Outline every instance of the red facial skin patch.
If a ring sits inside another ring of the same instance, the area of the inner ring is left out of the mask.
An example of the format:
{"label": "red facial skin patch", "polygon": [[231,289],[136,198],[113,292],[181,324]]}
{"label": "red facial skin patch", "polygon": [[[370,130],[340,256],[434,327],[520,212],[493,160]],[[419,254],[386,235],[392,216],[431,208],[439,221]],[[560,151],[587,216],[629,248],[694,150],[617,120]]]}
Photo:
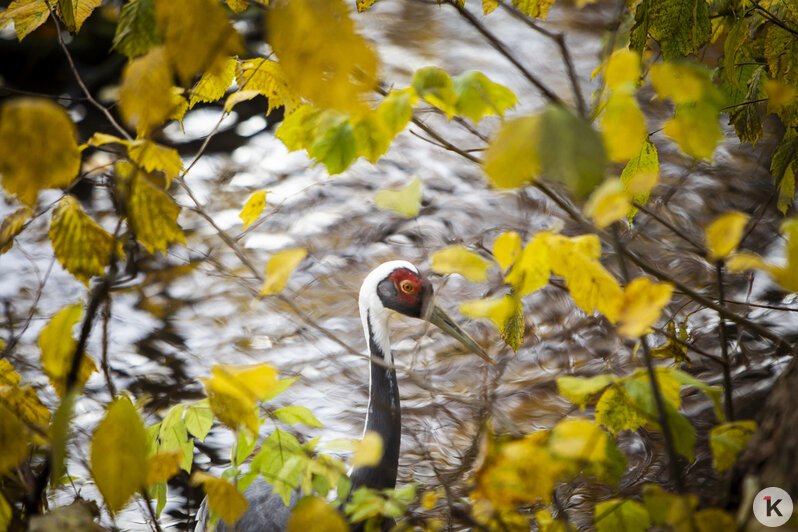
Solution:
{"label": "red facial skin patch", "polygon": [[[389,277],[394,283],[397,289],[398,298],[404,305],[411,306],[417,305],[419,300],[419,296],[421,292],[421,280],[419,276],[409,270],[402,268],[403,269],[398,269],[391,273]],[[402,289],[403,282],[409,282],[413,284],[413,289],[411,292],[407,292]]]}

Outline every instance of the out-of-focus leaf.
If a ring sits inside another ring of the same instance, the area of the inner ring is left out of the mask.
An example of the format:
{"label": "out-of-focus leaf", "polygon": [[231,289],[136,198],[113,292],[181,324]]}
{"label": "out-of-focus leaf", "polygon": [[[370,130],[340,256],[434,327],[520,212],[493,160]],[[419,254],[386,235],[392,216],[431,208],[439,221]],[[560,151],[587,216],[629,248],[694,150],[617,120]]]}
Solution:
{"label": "out-of-focus leaf", "polygon": [[271,392],[277,381],[277,371],[271,366],[264,364],[252,366],[215,366],[212,370],[212,377],[208,379],[201,379],[209,396],[209,403],[212,410],[222,423],[235,430],[241,425],[245,425],[252,433],[258,433],[258,420],[255,410],[256,402],[261,400]]}
{"label": "out-of-focus leaf", "polygon": [[473,122],[478,123],[485,115],[496,115],[503,116],[505,111],[515,106],[517,98],[508,88],[493,82],[480,72],[474,71],[468,71],[452,79],[454,92],[457,96],[456,107],[456,113],[470,118]]}
{"label": "out-of-focus leaf", "polygon": [[376,112],[389,130],[389,134],[393,137],[402,131],[412,118],[412,106],[416,103],[418,96],[413,88],[411,87],[400,91],[393,90],[385,97],[378,107]]}
{"label": "out-of-focus leaf", "polygon": [[139,167],[148,172],[162,172],[166,178],[166,184],[165,188],[167,188],[173,178],[177,177],[182,169],[182,161],[178,152],[176,149],[164,147],[148,140],[138,140],[131,143],[128,150],[131,160],[139,165]]}
{"label": "out-of-focus leaf", "polygon": [[709,251],[709,259],[714,261],[719,259],[724,258],[737,248],[743,235],[743,231],[749,220],[749,216],[744,213],[737,211],[732,211],[723,214],[714,219],[706,228],[706,246]]}
{"label": "out-of-focus leaf", "polygon": [[501,234],[495,241],[493,248],[493,254],[503,271],[510,267],[515,261],[521,252],[521,238],[519,234],[514,231],[509,231]]}
{"label": "out-of-focus leaf", "polygon": [[195,471],[191,478],[193,484],[202,486],[207,496],[209,508],[220,516],[228,526],[232,527],[248,508],[248,503],[245,497],[238,491],[234,485],[227,481],[210,475],[200,471]]}
{"label": "out-of-focus leaf", "polygon": [[0,401],[0,445],[4,451],[0,455],[0,474],[5,474],[11,472],[17,465],[20,462],[28,456],[29,431],[20,419]]}
{"label": "out-of-focus leaf", "polygon": [[394,211],[404,216],[412,218],[418,215],[421,206],[422,192],[422,186],[421,179],[417,176],[406,186],[397,190],[386,189],[378,191],[375,197],[375,203],[379,209]]}
{"label": "out-of-focus leaf", "polygon": [[287,76],[280,63],[263,58],[254,58],[242,62],[240,66],[240,73],[237,78],[240,91],[255,91],[268,99],[268,105],[267,114],[278,107],[284,106],[286,113],[291,113],[301,102],[299,95],[291,87]]}
{"label": "out-of-focus leaf", "polygon": [[557,377],[556,382],[560,393],[570,401],[583,409],[589,401],[608,386],[617,380],[617,376],[610,374],[603,374],[588,378],[584,378],[571,376],[565,376]]}
{"label": "out-of-focus leaf", "polygon": [[265,197],[269,190],[257,190],[250,195],[240,213],[239,216],[243,223],[242,229],[246,230],[252,223],[258,219],[266,206],[266,202]]}
{"label": "out-of-focus leaf", "polygon": [[710,432],[710,445],[713,457],[713,467],[721,474],[733,466],[739,453],[744,449],[747,442],[756,430],[756,422],[752,421],[734,421],[713,427]]}
{"label": "out-of-focus leaf", "polygon": [[494,298],[466,301],[460,305],[460,311],[465,315],[474,319],[488,319],[499,331],[507,344],[516,352],[523,341],[524,327],[523,309],[519,299],[511,295],[506,295]]}
{"label": "out-of-focus leaf", "polygon": [[437,251],[432,255],[430,268],[435,272],[441,274],[459,274],[468,279],[475,282],[484,282],[487,278],[487,271],[491,268],[491,263],[476,253],[471,251],[460,245],[453,245]]}
{"label": "out-of-focus leaf", "polygon": [[674,286],[668,283],[656,283],[645,277],[638,277],[631,281],[624,289],[624,299],[618,315],[618,332],[628,337],[635,338],[645,333],[659,318],[663,307],[670,301]]}
{"label": "out-of-focus leaf", "polygon": [[347,169],[358,156],[358,147],[353,126],[344,116],[327,113],[321,116],[327,119],[322,119],[317,127],[315,139],[307,148],[308,154],[326,167],[330,175],[338,174]]}
{"label": "out-of-focus leaf", "polygon": [[601,120],[601,124],[604,142],[610,159],[614,161],[627,161],[639,154],[648,136],[644,114],[640,109],[634,96],[620,92],[615,92],[607,100]]}
{"label": "out-of-focus leaf", "polygon": [[261,449],[252,461],[251,470],[259,471],[281,497],[285,505],[289,504],[292,493],[299,483],[302,472],[309,459],[294,435],[276,428],[273,433],[262,442]]}
{"label": "out-of-focus leaf", "polygon": [[13,245],[14,238],[23,230],[27,221],[29,220],[33,213],[29,207],[24,206],[5,217],[0,225],[0,254],[7,252]]}
{"label": "out-of-focus leaf", "polygon": [[652,484],[646,484],[643,488],[643,500],[652,520],[653,524],[660,527],[664,526],[677,532],[687,532],[695,529],[692,521],[698,502],[697,498],[694,494],[679,495],[666,492],[659,486]]}
{"label": "out-of-focus leaf", "polygon": [[113,41],[112,48],[125,55],[130,59],[143,55],[159,44],[161,40],[156,30],[155,17],[155,0],[131,0],[122,6],[120,18]]}
{"label": "out-of-focus leaf", "polygon": [[181,453],[177,451],[157,453],[148,459],[146,485],[151,486],[157,483],[166,481],[176,474],[177,474],[180,468],[181,458]]}
{"label": "out-of-focus leaf", "polygon": [[271,295],[280,293],[284,289],[291,274],[295,269],[307,255],[307,251],[302,248],[292,248],[275,253],[269,260],[266,267],[266,277],[260,292],[261,296]]}
{"label": "out-of-focus leaf", "polygon": [[551,267],[549,259],[549,250],[546,234],[537,234],[530,240],[514,263],[512,268],[505,278],[505,282],[512,284],[520,297],[533,292],[548,283],[551,272]]}
{"label": "out-of-focus leaf", "polygon": [[353,468],[364,467],[372,467],[378,465],[383,456],[384,448],[384,443],[380,434],[374,431],[369,431],[364,434],[363,439],[357,445],[352,461]]}
{"label": "out-of-focus leaf", "polygon": [[499,131],[490,143],[484,157],[484,171],[494,185],[501,188],[516,188],[534,182],[540,174],[541,168],[541,158],[539,152],[538,142],[541,132],[541,119],[539,114],[505,121]]}
{"label": "out-of-focus leaf", "polygon": [[311,530],[322,532],[349,532],[349,527],[343,517],[321,497],[309,496],[301,499],[294,508],[288,523],[288,532],[303,532]]}
{"label": "out-of-focus leaf", "polygon": [[[60,397],[64,397],[66,390],[66,379],[72,365],[77,342],[72,336],[72,329],[79,320],[82,313],[82,303],[67,306],[58,311],[40,333],[38,343],[41,350],[42,366],[51,383]],[[77,379],[77,386],[82,387],[96,368],[94,361],[87,355],[83,353]]]}
{"label": "out-of-focus leaf", "polygon": [[430,104],[442,111],[450,118],[457,113],[458,96],[455,90],[453,82],[448,73],[439,68],[433,67],[426,67],[416,71],[413,78],[413,87],[418,95]]}
{"label": "out-of-focus leaf", "polygon": [[615,51],[608,59],[604,74],[605,81],[608,88],[614,90],[622,87],[629,83],[636,84],[640,77],[640,55],[632,50],[622,48]]}
{"label": "out-of-focus leaf", "polygon": [[605,228],[614,222],[622,219],[629,212],[630,206],[629,198],[622,182],[618,179],[609,179],[593,191],[585,207],[585,213],[592,218],[596,226],[600,228]]}
{"label": "out-of-focus leaf", "polygon": [[687,355],[687,326],[686,320],[680,325],[678,335],[674,321],[669,321],[666,328],[666,332],[672,337],[678,338],[685,344],[678,342],[672,338],[668,338],[666,344],[651,349],[651,356],[659,358],[671,358],[676,366],[684,363],[689,366],[691,363]]}
{"label": "out-of-focus leaf", "polygon": [[207,398],[187,408],[185,414],[185,424],[188,431],[199,440],[204,441],[213,424],[214,417]]}
{"label": "out-of-focus leaf", "polygon": [[146,487],[147,475],[147,442],[144,427],[134,406],[127,397],[122,396],[114,400],[109,407],[104,418],[98,425],[93,436],[91,446],[91,463],[92,475],[109,508],[113,512],[119,511],[137,491]]}
{"label": "out-of-focus leaf", "polygon": [[67,445],[69,437],[69,429],[72,418],[73,409],[78,393],[76,390],[72,390],[64,397],[56,410],[51,428],[52,443],[51,456],[51,479],[56,480],[61,478],[65,472],[65,462],[67,454]]}
{"label": "out-of-focus leaf", "polygon": [[50,188],[61,188],[70,185],[78,174],[81,158],[76,139],[76,128],[63,107],[49,100],[25,97],[8,100],[0,109],[0,173],[3,187],[10,193],[16,195],[23,204],[33,208],[40,190]]}
{"label": "out-of-focus leaf", "polygon": [[[655,146],[649,142],[645,142],[642,147],[640,152],[628,162],[623,171],[620,178],[627,192],[631,194],[632,201],[642,205],[647,204],[651,189],[657,184],[659,171],[658,153]],[[632,206],[628,214],[630,221],[634,218],[638,208]]]}
{"label": "out-of-focus leaf", "polygon": [[319,421],[315,417],[310,410],[303,406],[292,405],[273,410],[273,415],[286,424],[294,424],[301,423],[309,427],[323,427],[324,425]]}
{"label": "out-of-focus leaf", "polygon": [[130,61],[123,71],[119,92],[119,106],[121,115],[127,123],[135,128],[139,136],[146,136],[155,128],[170,118],[177,108],[176,102],[171,89],[172,85],[172,74],[169,68],[165,51],[163,47],[157,47],[152,49],[147,53]]}
{"label": "out-of-focus leaf", "polygon": [[736,529],[737,525],[735,517],[724,511],[718,508],[708,508],[694,513],[694,519],[698,532],[724,532]]}
{"label": "out-of-focus leaf", "polygon": [[641,504],[635,501],[627,499],[610,499],[599,503],[595,506],[593,522],[597,532],[613,532],[621,530],[628,532],[643,532],[649,528],[650,524],[650,517],[645,507]]}

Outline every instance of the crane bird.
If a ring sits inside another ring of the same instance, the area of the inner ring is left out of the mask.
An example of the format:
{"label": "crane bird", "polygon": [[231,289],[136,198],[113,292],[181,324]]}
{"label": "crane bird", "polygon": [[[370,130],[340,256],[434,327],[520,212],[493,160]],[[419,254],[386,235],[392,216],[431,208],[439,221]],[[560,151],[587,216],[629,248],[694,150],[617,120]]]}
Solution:
{"label": "crane bird", "polygon": [[[383,455],[377,466],[356,468],[351,475],[351,490],[364,486],[376,489],[394,488],[396,483],[401,434],[401,417],[400,400],[390,343],[388,321],[393,312],[428,321],[441,329],[488,362],[493,363],[484,350],[434,302],[432,284],[421,275],[412,263],[397,260],[383,263],[369,273],[364,280],[359,293],[359,309],[370,358],[369,397],[364,433],[375,430],[383,439]],[[264,479],[260,477],[243,492],[250,506],[234,527],[229,527],[220,519],[215,529],[216,532],[256,532],[285,530],[291,510],[298,497],[295,491],[287,507]],[[205,532],[208,515],[207,498],[202,504],[197,515],[198,524],[195,532]]]}

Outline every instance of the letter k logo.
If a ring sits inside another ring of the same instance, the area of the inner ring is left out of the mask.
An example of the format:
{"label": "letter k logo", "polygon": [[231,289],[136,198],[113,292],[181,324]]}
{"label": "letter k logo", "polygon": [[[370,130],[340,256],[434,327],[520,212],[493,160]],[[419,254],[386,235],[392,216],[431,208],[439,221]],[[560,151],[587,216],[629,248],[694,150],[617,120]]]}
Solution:
{"label": "letter k logo", "polygon": [[777,499],[774,503],[771,496],[765,496],[764,499],[766,502],[766,515],[770,518],[774,511],[779,517],[783,516],[781,512],[778,508],[778,506],[782,499]]}

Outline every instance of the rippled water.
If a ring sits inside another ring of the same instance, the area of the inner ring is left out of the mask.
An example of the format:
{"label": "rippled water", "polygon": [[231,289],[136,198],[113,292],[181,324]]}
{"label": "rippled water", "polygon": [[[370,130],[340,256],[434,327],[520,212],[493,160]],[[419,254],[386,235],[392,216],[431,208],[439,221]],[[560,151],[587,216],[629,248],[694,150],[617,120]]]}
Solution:
{"label": "rippled water", "polygon": [[[413,135],[412,125],[375,166],[361,160],[342,175],[330,179],[323,167],[313,167],[304,153],[289,153],[268,129],[255,134],[233,153],[204,155],[185,181],[218,225],[239,241],[254,265],[261,269],[272,252],[291,246],[304,246],[311,253],[291,279],[286,293],[302,315],[280,300],[255,298],[258,283],[203,219],[191,211],[191,200],[176,186],[172,192],[185,208],[179,222],[186,229],[188,246],[172,248],[166,260],[147,262],[155,271],[132,279],[115,294],[109,329],[111,370],[117,387],[149,396],[146,410],[152,423],[174,402],[202,397],[197,377],[208,375],[213,364],[269,362],[284,375],[302,378],[274,403],[309,406],[326,428],[301,430],[304,436],[330,438],[360,436],[367,401],[368,367],[356,300],[360,281],[370,269],[385,260],[404,258],[427,270],[430,252],[452,243],[490,249],[495,236],[510,229],[525,235],[554,226],[577,231],[559,211],[536,191],[499,192],[488,189],[478,167]],[[549,286],[525,300],[527,332],[523,348],[514,356],[482,322],[465,326],[501,363],[489,371],[477,357],[465,355],[442,334],[410,319],[396,318],[392,335],[402,397],[404,434],[399,482],[415,479],[431,486],[439,483],[428,457],[458,493],[465,493],[469,467],[477,451],[475,434],[486,415],[484,397],[490,397],[494,430],[515,433],[547,428],[572,409],[557,393],[553,378],[564,373],[625,372],[636,365],[632,347],[619,341],[605,322],[575,310],[565,292]],[[358,19],[366,35],[375,42],[383,60],[382,79],[390,85],[404,88],[417,68],[434,64],[454,74],[474,68],[514,90],[521,101],[517,112],[530,112],[544,103],[528,82],[449,7],[414,1],[384,1]],[[732,207],[751,212],[772,193],[766,158],[732,140],[716,151],[716,166],[691,164],[659,135],[654,136],[662,161],[662,184],[655,190],[654,203],[666,201],[672,223],[688,228]],[[546,27],[565,31],[586,99],[599,85],[587,77],[599,63],[601,36],[619,10],[615,1],[580,10],[561,2],[553,9]],[[43,216],[0,261],[0,296],[12,301],[14,314],[24,317],[52,260],[49,245],[32,239],[47,230]],[[498,10],[484,21],[524,63],[567,101],[573,97],[555,45]],[[708,265],[683,253],[687,247],[650,219],[640,215],[638,249],[657,249],[659,265],[673,267],[682,279],[705,287],[713,277]],[[59,307],[85,296],[85,289],[55,264],[14,363],[38,363],[35,341],[39,330]],[[77,408],[78,450],[73,452],[72,474],[86,479],[87,439],[108,398],[101,375],[95,374]],[[417,218],[409,220],[375,209],[372,195],[381,188],[403,186],[415,175],[423,178],[423,209]],[[441,305],[456,315],[457,302],[501,290],[501,275],[495,268],[488,283],[477,286],[456,276],[446,279],[431,275]],[[621,488],[661,476],[648,440],[634,435],[621,442],[634,466]],[[195,458],[200,467],[219,467],[233,441],[230,431],[217,426],[202,449]],[[270,189],[265,217],[242,235],[237,213],[251,190]],[[430,113],[421,116],[457,145],[469,149],[483,145],[463,127]],[[206,135],[220,117],[209,110],[187,117],[186,132],[167,130],[174,138]],[[197,501],[171,488],[166,520],[179,528]],[[582,489],[564,492],[570,517],[578,524],[580,508],[605,494],[600,488]],[[767,215],[747,243],[761,252],[772,252],[780,243],[773,238],[775,221]],[[691,318],[696,341],[714,345],[716,321],[713,314],[700,313]],[[121,528],[144,529],[143,512],[133,506],[118,518]],[[669,115],[665,104],[646,103],[651,130]],[[717,383],[719,369],[696,358],[693,368]],[[763,367],[762,378],[773,374],[758,358],[758,344],[748,346],[750,364]],[[41,375],[35,382],[50,405],[58,400]],[[245,134],[263,129],[263,120],[256,117],[238,128]],[[98,358],[100,334],[94,332],[88,352]],[[699,416],[707,404],[697,397],[687,405]],[[488,135],[499,122],[488,118],[478,129]],[[769,283],[759,280],[753,285],[754,295],[769,291]],[[785,330],[795,329],[795,320],[776,313]],[[75,492],[62,488],[54,499],[70,502]],[[83,496],[96,497],[91,485],[77,481]],[[740,285],[734,296],[744,300],[747,287]],[[313,328],[303,316],[324,329]],[[54,192],[42,201],[58,199]],[[105,195],[96,193],[97,206]]]}

